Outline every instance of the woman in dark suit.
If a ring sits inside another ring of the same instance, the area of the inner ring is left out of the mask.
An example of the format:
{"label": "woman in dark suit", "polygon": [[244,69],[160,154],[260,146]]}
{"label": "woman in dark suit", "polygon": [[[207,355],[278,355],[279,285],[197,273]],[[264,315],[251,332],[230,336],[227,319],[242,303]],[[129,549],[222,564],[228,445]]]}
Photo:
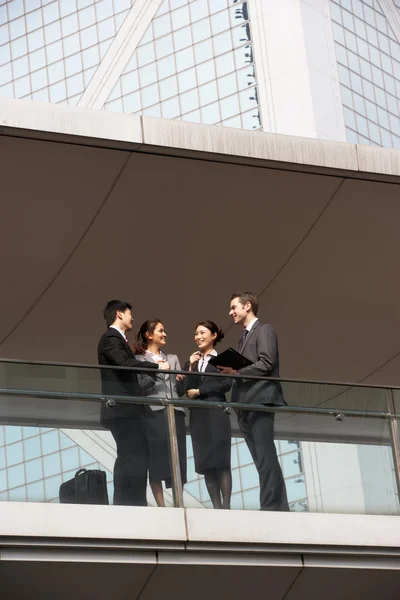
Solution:
{"label": "woman in dark suit", "polygon": [[[204,475],[207,488],[214,508],[219,509],[229,509],[232,489],[231,460],[231,428],[229,415],[222,409],[208,408],[190,408],[190,427],[196,472]],[[226,401],[225,394],[231,387],[230,379],[220,377],[216,378],[202,376],[202,372],[213,373],[218,373],[217,369],[209,363],[210,358],[217,355],[214,347],[223,337],[223,333],[213,321],[201,321],[195,328],[195,341],[199,350],[193,353],[183,370],[192,371],[194,375],[177,375],[177,391],[181,397],[184,393],[190,399],[198,399],[210,402],[222,403]]]}

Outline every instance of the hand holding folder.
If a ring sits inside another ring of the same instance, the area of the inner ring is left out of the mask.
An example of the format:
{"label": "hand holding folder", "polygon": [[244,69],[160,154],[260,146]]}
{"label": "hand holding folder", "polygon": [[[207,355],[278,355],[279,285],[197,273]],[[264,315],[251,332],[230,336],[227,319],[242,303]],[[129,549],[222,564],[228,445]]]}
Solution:
{"label": "hand holding folder", "polygon": [[229,367],[236,370],[243,368],[252,364],[252,362],[241,354],[232,348],[229,348],[217,356],[213,356],[209,361],[209,363],[216,367],[219,366],[225,367]]}

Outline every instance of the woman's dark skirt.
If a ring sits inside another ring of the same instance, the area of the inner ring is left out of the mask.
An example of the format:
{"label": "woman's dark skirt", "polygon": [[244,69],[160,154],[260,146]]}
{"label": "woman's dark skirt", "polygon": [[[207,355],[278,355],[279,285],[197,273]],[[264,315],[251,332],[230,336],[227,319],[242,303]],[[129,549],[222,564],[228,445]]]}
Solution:
{"label": "woman's dark skirt", "polygon": [[205,408],[190,408],[190,430],[192,441],[194,455],[195,469],[196,473],[202,474],[211,469],[217,469],[230,468],[231,464],[231,430],[230,417],[221,409],[209,409]]}
{"label": "woman's dark skirt", "polygon": [[[168,440],[168,431],[165,410],[152,411],[152,418],[147,419],[147,435],[149,447],[149,479],[150,483],[164,481],[166,488],[171,488],[171,479],[170,454]],[[175,410],[175,417],[177,433],[178,448],[181,476],[183,486],[187,481],[186,454],[186,443],[185,416],[184,412]]]}

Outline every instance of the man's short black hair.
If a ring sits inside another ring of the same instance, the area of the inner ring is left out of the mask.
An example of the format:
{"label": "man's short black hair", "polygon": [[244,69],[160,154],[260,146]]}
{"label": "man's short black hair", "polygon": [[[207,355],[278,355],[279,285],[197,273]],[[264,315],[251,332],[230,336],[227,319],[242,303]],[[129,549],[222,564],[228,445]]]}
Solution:
{"label": "man's short black hair", "polygon": [[240,302],[243,306],[248,302],[251,304],[253,314],[256,316],[258,312],[259,305],[257,297],[251,292],[234,292],[231,296],[231,301],[235,299],[236,298],[238,298]]}
{"label": "man's short black hair", "polygon": [[120,300],[110,300],[106,305],[104,309],[103,314],[107,327],[110,327],[115,321],[117,317],[117,311],[125,312],[127,309],[132,310],[132,306],[128,303]]}

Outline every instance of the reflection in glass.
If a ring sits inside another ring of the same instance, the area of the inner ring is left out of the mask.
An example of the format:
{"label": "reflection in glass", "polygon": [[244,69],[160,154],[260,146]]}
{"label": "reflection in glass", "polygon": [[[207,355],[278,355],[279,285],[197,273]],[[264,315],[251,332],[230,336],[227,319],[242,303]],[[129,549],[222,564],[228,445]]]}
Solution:
{"label": "reflection in glass", "polygon": [[231,50],[232,48],[232,43],[231,32],[230,30],[223,33],[217,35],[213,38],[213,42],[215,51],[215,55],[222,54]]}
{"label": "reflection in glass", "polygon": [[307,497],[307,493],[306,488],[304,475],[301,476],[285,480],[286,487],[288,499],[289,502],[291,502],[302,499]]}
{"label": "reflection in glass", "polygon": [[229,11],[223,11],[216,14],[212,15],[210,20],[211,22],[211,26],[212,34],[215,35],[227,30],[230,28]]}
{"label": "reflection in glass", "polygon": [[233,47],[237,47],[251,41],[250,27],[247,22],[246,24],[236,28],[232,29],[232,33]]}
{"label": "reflection in glass", "polygon": [[261,127],[261,120],[260,109],[256,108],[246,113],[242,114],[242,125],[244,129],[257,129]]}
{"label": "reflection in glass", "polygon": [[253,88],[245,90],[239,93],[241,107],[243,112],[255,107],[258,105],[258,97],[257,88],[253,86]]}

